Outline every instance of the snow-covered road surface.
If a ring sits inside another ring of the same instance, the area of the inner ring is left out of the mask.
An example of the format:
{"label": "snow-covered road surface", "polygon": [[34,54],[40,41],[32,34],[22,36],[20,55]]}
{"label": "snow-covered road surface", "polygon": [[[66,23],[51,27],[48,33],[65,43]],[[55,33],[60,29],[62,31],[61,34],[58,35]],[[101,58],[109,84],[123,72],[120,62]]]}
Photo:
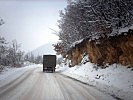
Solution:
{"label": "snow-covered road surface", "polygon": [[42,68],[38,67],[38,68],[27,71],[20,77],[13,82],[5,86],[0,88],[0,100],[115,100],[114,98],[107,94],[103,93],[99,91],[93,87],[83,84],[79,82],[63,76],[58,73],[44,73],[42,72]]}

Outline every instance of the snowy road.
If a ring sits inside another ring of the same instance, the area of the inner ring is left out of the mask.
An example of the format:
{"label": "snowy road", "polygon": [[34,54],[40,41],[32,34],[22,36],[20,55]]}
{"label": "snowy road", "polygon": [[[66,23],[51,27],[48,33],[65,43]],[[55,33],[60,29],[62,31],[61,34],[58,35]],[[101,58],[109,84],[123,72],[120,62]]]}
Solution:
{"label": "snowy road", "polygon": [[42,68],[35,68],[37,69],[30,70],[26,72],[21,77],[17,79],[13,82],[4,87],[0,88],[0,100],[115,100],[115,99],[107,94],[105,94],[99,91],[93,87],[86,85],[63,76],[58,73],[44,73],[42,72]]}

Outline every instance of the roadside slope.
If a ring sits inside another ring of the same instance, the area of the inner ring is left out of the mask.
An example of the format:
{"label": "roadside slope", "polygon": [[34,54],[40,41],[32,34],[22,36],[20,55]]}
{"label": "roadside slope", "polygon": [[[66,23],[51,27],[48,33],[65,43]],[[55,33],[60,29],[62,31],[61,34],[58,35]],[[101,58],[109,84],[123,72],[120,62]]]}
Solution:
{"label": "roadside slope", "polygon": [[[91,63],[87,62],[89,63],[83,64],[78,66],[78,65],[71,68],[66,67],[64,66],[64,70],[65,68],[67,69],[62,72],[60,70],[61,74],[62,74],[70,77],[80,81],[96,87],[98,89],[105,92],[110,94],[116,97],[126,100],[132,100],[133,98],[133,77],[132,79],[133,73],[132,68],[126,68],[126,67],[121,65],[117,65],[115,64],[108,67],[104,69],[99,68],[95,65]],[[63,68],[63,67],[61,68],[62,70]]]}

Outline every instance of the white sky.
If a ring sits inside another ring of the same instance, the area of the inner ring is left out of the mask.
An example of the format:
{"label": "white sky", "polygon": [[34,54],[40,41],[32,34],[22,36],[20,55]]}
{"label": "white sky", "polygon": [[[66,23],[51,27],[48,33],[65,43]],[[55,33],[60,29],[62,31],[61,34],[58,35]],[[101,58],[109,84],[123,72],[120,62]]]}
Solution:
{"label": "white sky", "polygon": [[63,10],[66,6],[66,0],[9,0],[1,0],[0,3],[0,17],[4,19],[5,24],[1,26],[0,27],[0,36],[2,36],[6,38],[9,41],[16,39],[21,45],[22,50],[27,51],[25,52],[30,51],[42,45],[50,42],[54,42],[58,40],[58,36],[57,36],[51,33],[55,32],[48,28],[51,28],[57,31],[59,30],[57,25],[58,25],[57,21],[59,18],[59,10]]}

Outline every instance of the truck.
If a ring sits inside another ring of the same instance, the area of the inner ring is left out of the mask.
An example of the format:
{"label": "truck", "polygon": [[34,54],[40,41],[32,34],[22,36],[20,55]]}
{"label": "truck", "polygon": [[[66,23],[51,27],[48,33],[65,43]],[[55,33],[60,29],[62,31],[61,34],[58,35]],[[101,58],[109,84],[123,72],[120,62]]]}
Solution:
{"label": "truck", "polygon": [[56,62],[56,55],[43,55],[43,72],[55,72]]}

